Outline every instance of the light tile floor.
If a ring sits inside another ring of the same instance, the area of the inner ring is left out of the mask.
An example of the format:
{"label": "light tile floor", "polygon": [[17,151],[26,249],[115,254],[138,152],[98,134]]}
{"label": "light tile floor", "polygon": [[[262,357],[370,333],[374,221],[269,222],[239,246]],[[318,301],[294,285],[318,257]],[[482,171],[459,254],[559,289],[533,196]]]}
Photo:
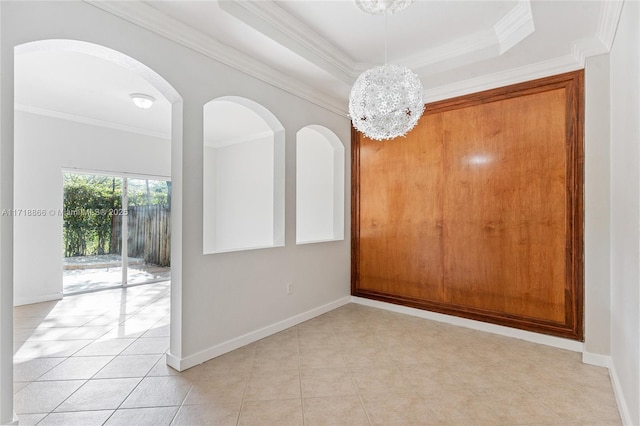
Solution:
{"label": "light tile floor", "polygon": [[121,290],[111,290],[68,297],[58,302],[36,304],[15,308],[15,408],[22,425],[211,425],[456,425],[570,425],[621,425],[607,370],[582,364],[580,354],[352,304],[346,306],[180,373],[166,366],[164,355],[168,348],[169,283],[162,283]]}

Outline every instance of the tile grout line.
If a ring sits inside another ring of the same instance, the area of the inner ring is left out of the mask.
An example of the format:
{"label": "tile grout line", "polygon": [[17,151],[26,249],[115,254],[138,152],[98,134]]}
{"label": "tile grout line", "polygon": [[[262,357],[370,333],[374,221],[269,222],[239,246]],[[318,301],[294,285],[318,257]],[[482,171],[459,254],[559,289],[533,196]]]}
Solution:
{"label": "tile grout line", "polygon": [[[393,335],[398,334],[398,329],[391,326],[395,325],[390,323],[385,315],[380,316],[378,321],[375,315],[363,314],[354,310],[343,315],[332,316],[329,320],[331,325],[330,331],[332,335],[337,336],[337,328],[345,332],[353,329],[359,323],[365,326],[362,333],[349,336],[348,333],[339,341],[340,356],[348,373],[348,376],[358,398],[360,410],[363,410],[368,424],[373,424],[372,418],[365,405],[365,398],[362,392],[367,390],[364,386],[361,391],[356,382],[356,376],[353,372],[360,366],[366,376],[366,370],[373,371],[381,367],[374,362],[372,365],[363,365],[356,363],[351,367],[346,363],[349,345],[348,342],[352,341],[357,344],[360,341],[365,344],[377,345],[392,362],[390,365],[395,373],[399,375],[408,386],[406,392],[420,390],[419,394],[421,403],[420,405],[426,405],[429,421],[436,421],[437,412],[433,412],[427,402],[437,400],[429,397],[430,393],[422,393],[420,382],[412,382],[407,374],[407,368],[412,368],[415,358],[412,352],[408,352],[404,351],[394,352],[393,346],[400,348],[404,339],[395,339]],[[541,378],[540,386],[546,386],[546,378],[562,380],[568,382],[560,390],[564,389],[568,395],[572,395],[574,391],[579,391],[584,390],[584,386],[588,386],[589,390],[589,395],[585,395],[584,403],[589,403],[601,394],[606,396],[607,389],[602,388],[599,384],[600,376],[597,371],[583,370],[582,365],[575,362],[571,359],[561,356],[564,354],[555,352],[540,351],[533,347],[534,351],[528,352],[530,348],[524,346],[520,347],[517,343],[513,344],[514,353],[521,354],[518,356],[527,360],[522,366],[538,367],[535,374]],[[476,336],[481,339],[475,340],[462,347],[455,347],[456,343],[455,339],[465,339],[472,338],[476,335],[461,334],[455,333],[455,330],[448,328],[442,331],[452,334],[442,341],[445,347],[451,349],[455,349],[451,355],[447,355],[448,352],[438,351],[431,339],[416,341],[419,348],[426,344],[430,349],[427,354],[432,355],[433,360],[437,361],[436,367],[445,372],[455,370],[458,364],[472,363],[467,368],[459,371],[455,376],[459,380],[459,375],[464,376],[466,370],[471,374],[478,375],[481,380],[484,376],[483,380],[500,379],[500,376],[510,376],[507,370],[498,370],[498,376],[492,376],[491,371],[485,371],[487,366],[492,367],[496,361],[504,362],[504,357],[497,357],[494,363],[486,361],[491,361],[487,354],[492,351],[501,352],[498,344],[497,348],[493,339],[485,339],[482,335]],[[144,305],[137,306],[136,315],[140,315],[139,319],[150,318],[153,325],[151,325],[117,354],[113,356],[112,360],[101,368],[88,379],[81,383],[77,389],[69,395],[51,411],[47,413],[33,413],[44,416],[38,421],[44,423],[46,418],[52,414],[54,414],[56,409],[74,395],[90,381],[101,380],[94,378],[101,372],[112,362],[116,359],[123,357],[122,353],[132,344],[148,337],[143,337],[161,321],[166,321],[166,314],[155,321],[152,320],[160,309],[151,308],[154,303],[162,302],[163,297],[156,297],[149,301],[146,301]],[[521,374],[513,377],[509,383],[513,384],[513,389],[518,390],[522,392],[522,398],[519,396],[517,400],[527,404],[526,397],[531,397],[531,408],[540,407],[545,409],[540,411],[540,414],[530,414],[534,416],[540,415],[544,417],[547,413],[553,416],[554,419],[559,419],[559,415],[544,402],[543,396],[535,397],[536,392],[541,395],[540,391],[544,391],[546,387],[540,388],[526,387],[527,381],[523,381]],[[311,406],[305,405],[305,401],[302,384],[302,357],[303,351],[307,346],[303,346],[300,339],[302,335],[300,328],[294,327],[291,334],[295,337],[297,357],[298,382],[301,404],[302,424],[304,425],[308,423],[305,417],[306,412]],[[248,375],[244,374],[245,379],[240,404],[240,408],[237,414],[236,421],[236,425],[240,424],[243,409],[245,408],[245,400],[248,394],[249,385],[251,378],[260,373],[257,362],[258,345],[254,345],[251,352],[246,353],[252,356],[251,363],[251,368]],[[506,390],[501,391],[502,387],[511,388],[508,386],[497,386],[488,388],[491,394],[487,400],[487,408],[493,411],[493,407],[498,407],[503,399],[507,398],[511,395],[510,391]],[[140,385],[147,378],[157,376],[150,376],[151,373],[162,360],[163,354],[160,354],[160,358],[156,360],[152,367],[146,371],[133,388],[118,405],[116,409],[107,409],[112,411],[104,422],[108,422],[118,410],[123,410],[122,405]],[[198,378],[204,379],[204,375],[200,374],[193,379],[189,378],[189,385],[188,389],[170,420],[168,415],[162,418],[174,423],[180,411],[185,405],[185,401],[197,382]],[[76,354],[90,344],[98,340],[100,337],[91,339],[86,339],[91,342],[82,346],[70,355],[63,357],[63,361],[44,372],[38,378],[52,370],[62,363],[72,358],[82,358]],[[409,337],[417,338],[423,335],[430,336],[430,334],[420,334],[419,328],[414,328],[413,324],[409,325],[408,323],[401,322],[397,324],[403,326]],[[482,383],[476,383],[477,379],[463,385],[471,392],[476,393],[483,391]],[[471,357],[466,356],[460,357],[456,359],[455,350],[459,351],[462,349],[474,355],[477,355],[478,363],[474,364]],[[522,418],[517,417],[512,424],[529,424],[534,422],[535,418],[524,416]],[[596,410],[593,414],[595,419],[601,421],[609,421],[605,418],[610,414],[607,410],[600,412]],[[469,417],[469,422],[473,423],[473,419],[480,422],[483,417],[482,411],[474,411],[473,413],[465,414],[465,416],[473,415],[476,417]],[[452,357],[452,363],[442,364],[440,360],[444,360],[443,356]],[[571,421],[572,420],[563,418],[552,422],[559,425],[562,420]],[[550,374],[559,369],[564,374]],[[474,346],[482,350],[474,354]],[[310,352],[312,354],[316,346],[312,344]],[[401,398],[403,390],[399,388],[400,392],[397,393]],[[375,337],[380,333],[385,333],[378,339]],[[37,379],[27,382],[30,384],[38,381]],[[281,341],[276,340],[275,349]],[[172,377],[172,375],[165,375],[157,377]],[[511,412],[503,414],[513,417]],[[326,363],[334,362],[327,358]],[[102,355],[90,355],[87,357],[100,356]],[[152,409],[161,407],[153,405]],[[497,399],[492,396],[495,392]],[[147,408],[145,407],[130,407],[133,408]],[[375,354],[371,360],[375,361]],[[325,366],[316,368],[329,368]],[[384,380],[379,383],[384,385]],[[366,358],[372,358],[368,354]],[[79,411],[85,411],[82,407]],[[308,330],[314,331],[313,327]],[[519,408],[514,405],[513,409]],[[617,420],[611,419],[612,422]],[[501,380],[499,384],[503,384]],[[281,353],[284,348],[281,348]],[[23,413],[26,415],[30,413]]]}
{"label": "tile grout line", "polygon": [[[58,408],[84,387],[88,383],[92,380],[103,380],[101,379],[95,379],[95,376],[114,360],[124,352],[124,350],[136,341],[140,336],[124,348],[107,363],[96,372],[89,379],[77,379],[85,381],[79,387],[64,399],[51,411],[45,414],[43,418],[38,421],[39,424],[52,414],[56,413],[56,409]],[[38,377],[39,378],[63,363],[72,358],[79,352],[89,345],[97,341],[112,330],[120,326],[122,322],[115,326],[101,335],[92,339],[87,339],[92,341],[79,348],[74,352],[73,352],[62,361]],[[104,425],[122,405],[131,394],[139,385],[142,381],[144,377],[139,379],[139,381],[125,397],[116,409],[81,410],[73,410],[68,412],[94,411],[113,410],[113,411],[103,423]],[[161,297],[148,302],[136,312],[138,312],[158,301]],[[90,355],[85,357],[81,356],[77,356],[76,358],[86,358],[104,356],[106,355]],[[86,324],[103,315],[109,314],[105,313],[87,321]],[[29,384],[37,382],[37,378],[29,382]],[[74,330],[85,326],[82,325],[77,327],[73,327]],[[67,380],[56,380],[59,381],[66,381],[77,380],[75,379],[71,379]],[[160,321],[159,319],[154,325]],[[74,339],[78,341],[82,339]],[[152,325],[149,329],[153,327]]]}
{"label": "tile grout line", "polygon": [[[123,404],[148,376],[149,373],[153,368],[162,358],[162,353],[160,358],[145,374],[139,381],[123,399],[118,406],[108,418],[103,423],[104,426],[112,416],[119,410],[120,410]],[[122,352],[123,352],[140,338],[142,336],[139,336],[132,342],[120,351],[114,358],[115,360],[118,356],[122,356]],[[145,307],[150,306],[159,299],[155,299],[154,302],[148,302]],[[117,328],[123,323],[119,323],[116,327]],[[174,418],[177,413],[178,409],[174,415]],[[166,354],[166,350],[165,352],[164,354]],[[140,308],[143,309],[145,308]],[[140,408],[142,407],[137,407]]]}
{"label": "tile grout line", "polygon": [[[138,383],[132,389],[117,407],[114,412],[121,408],[124,403],[139,386],[148,375],[149,371],[154,367],[152,366],[143,377],[141,377]],[[121,350],[116,357],[121,356],[124,351],[136,342],[143,336],[141,335],[136,338],[128,345]],[[134,315],[147,307],[152,305],[158,300],[162,297],[160,297],[146,303],[146,305],[138,309]],[[128,319],[118,324],[118,327],[126,322]],[[162,354],[160,358],[162,358]],[[156,363],[160,361],[158,360]]]}
{"label": "tile grout line", "polygon": [[236,422],[236,426],[240,425],[240,419],[242,415],[242,412],[244,408],[245,400],[250,381],[253,376],[255,364],[255,360],[257,349],[257,344],[253,343],[251,344],[255,346],[253,352],[251,365],[251,369],[245,383],[241,400],[240,408],[238,414]]}
{"label": "tile grout line", "polygon": [[[90,379],[81,379],[79,380],[84,380],[84,383],[83,383],[74,391],[64,399],[42,418],[38,423],[40,423],[50,415],[55,412],[55,410],[83,387],[88,383]],[[61,364],[72,357],[73,355],[88,345],[89,343],[88,344],[77,350],[70,355],[63,361],[59,364]],[[30,384],[35,382],[36,381],[31,381]]]}
{"label": "tile grout line", "polygon": [[297,353],[298,375],[298,382],[300,394],[301,411],[302,419],[302,425],[304,426],[305,424],[304,398],[302,386],[302,378],[301,359],[300,336],[298,330],[298,326],[293,327],[295,332],[296,348]]}
{"label": "tile grout line", "polygon": [[[352,368],[348,366],[345,359],[345,365],[347,369],[350,379],[356,391],[360,404],[360,406],[364,413],[367,421],[370,426],[373,425],[368,411],[365,406],[363,397],[353,375]],[[341,353],[343,354],[345,350],[343,343],[341,346]],[[332,323],[332,327],[334,334],[337,333]],[[344,360],[344,355],[343,358]]]}

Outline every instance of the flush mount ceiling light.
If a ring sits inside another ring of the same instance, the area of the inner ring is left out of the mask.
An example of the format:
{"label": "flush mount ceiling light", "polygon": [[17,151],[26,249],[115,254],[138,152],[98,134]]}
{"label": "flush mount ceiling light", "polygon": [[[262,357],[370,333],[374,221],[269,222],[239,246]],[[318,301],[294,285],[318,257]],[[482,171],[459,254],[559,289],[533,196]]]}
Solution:
{"label": "flush mount ceiling light", "polygon": [[415,0],[356,0],[356,3],[361,10],[370,14],[379,15],[391,15],[408,7]]}
{"label": "flush mount ceiling light", "polygon": [[[360,75],[352,88],[349,99],[349,112],[354,128],[371,139],[380,140],[392,139],[399,136],[403,136],[415,127],[424,110],[423,93],[423,87],[417,75],[406,67],[387,63],[386,40],[386,17],[391,14],[411,4],[414,0],[355,0],[359,7],[368,13],[385,15],[385,64],[371,68]],[[371,12],[362,5],[371,3],[376,11],[382,6],[383,12]]]}
{"label": "flush mount ceiling light", "polygon": [[131,94],[130,96],[134,104],[139,108],[143,109],[147,109],[151,107],[155,101],[155,98],[151,96],[143,94],[135,93],[136,94]]}

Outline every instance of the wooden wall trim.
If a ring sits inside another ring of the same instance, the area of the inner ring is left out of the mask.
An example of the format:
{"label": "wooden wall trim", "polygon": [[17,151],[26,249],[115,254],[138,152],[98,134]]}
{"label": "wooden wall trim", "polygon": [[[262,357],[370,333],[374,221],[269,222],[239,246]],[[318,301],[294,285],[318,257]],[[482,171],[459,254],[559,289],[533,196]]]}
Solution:
{"label": "wooden wall trim", "polygon": [[360,176],[360,138],[361,134],[352,125],[351,132],[351,145],[352,149],[351,156],[351,224],[351,294],[356,294],[358,290],[359,280],[359,252],[360,230],[360,194],[359,190],[360,186],[359,180]]}
{"label": "wooden wall trim", "polygon": [[583,92],[584,70],[580,70],[543,78],[466,95],[430,103],[425,105],[425,114],[448,111],[482,104],[554,90],[562,88],[568,88],[570,92],[576,90]]}
{"label": "wooden wall trim", "polygon": [[[432,103],[425,106],[425,115],[438,113],[518,97],[564,88],[567,94],[566,103],[566,193],[567,197],[566,216],[566,244],[565,319],[563,323],[542,320],[538,318],[529,318],[462,306],[429,301],[368,290],[360,288],[360,173],[360,149],[362,135],[352,128],[352,209],[351,230],[352,234],[351,283],[352,295],[497,324],[582,341],[584,340],[584,144],[584,70],[572,72]],[[403,143],[400,138],[396,143]]]}

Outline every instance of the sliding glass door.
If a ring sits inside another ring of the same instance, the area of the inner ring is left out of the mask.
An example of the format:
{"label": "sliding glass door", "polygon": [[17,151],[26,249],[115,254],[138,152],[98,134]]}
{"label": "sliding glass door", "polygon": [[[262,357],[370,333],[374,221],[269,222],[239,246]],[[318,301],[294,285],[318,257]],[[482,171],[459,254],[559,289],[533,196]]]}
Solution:
{"label": "sliding glass door", "polygon": [[68,294],[170,280],[170,185],[169,181],[80,173],[63,173],[64,198],[63,225],[64,256],[63,293]]}
{"label": "sliding glass door", "polygon": [[166,181],[143,179],[128,179],[128,204],[126,217],[128,236],[127,246],[129,257],[127,272],[127,283],[131,285],[170,280],[170,203],[170,183]]}

